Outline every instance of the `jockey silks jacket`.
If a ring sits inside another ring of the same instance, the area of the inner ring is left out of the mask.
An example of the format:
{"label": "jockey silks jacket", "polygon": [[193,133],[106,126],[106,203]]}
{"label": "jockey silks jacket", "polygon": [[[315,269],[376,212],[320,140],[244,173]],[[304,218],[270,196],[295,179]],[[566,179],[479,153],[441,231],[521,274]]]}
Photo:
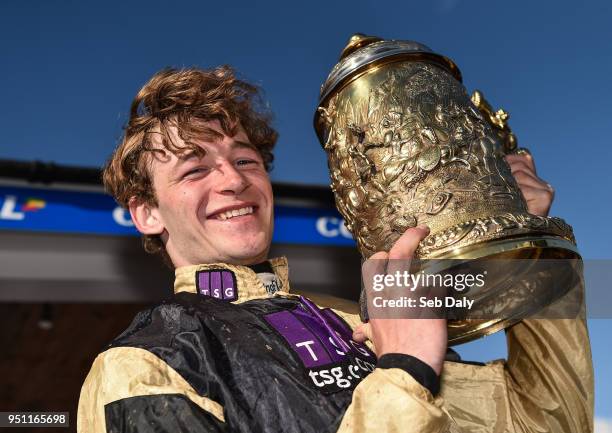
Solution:
{"label": "jockey silks jacket", "polygon": [[273,284],[265,284],[253,268],[219,263],[176,268],[175,295],[163,303],[137,315],[130,327],[96,358],[82,388],[78,412],[79,433],[126,432],[415,432],[591,432],[593,420],[593,378],[588,335],[583,315],[576,319],[527,319],[506,330],[509,358],[484,364],[445,361],[439,385],[433,382],[429,368],[412,357],[387,355],[378,362],[370,347],[352,341],[352,329],[360,323],[356,304],[338,300],[313,301],[290,293],[287,261],[283,258],[269,260],[270,271],[277,277]]}

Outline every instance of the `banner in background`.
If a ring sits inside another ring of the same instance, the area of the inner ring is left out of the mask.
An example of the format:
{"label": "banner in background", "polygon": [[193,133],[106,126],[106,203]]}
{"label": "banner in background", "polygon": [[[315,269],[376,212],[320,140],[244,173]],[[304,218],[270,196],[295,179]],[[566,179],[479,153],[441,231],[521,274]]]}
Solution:
{"label": "banner in background", "polygon": [[[101,192],[89,192],[48,188],[35,188],[16,186],[0,186],[0,230],[28,231],[79,234],[134,236],[138,234],[128,212],[117,205],[111,197]],[[323,245],[351,246],[355,243],[344,224],[344,220],[335,209],[313,208],[281,205],[275,207],[275,230],[273,242],[277,243]]]}

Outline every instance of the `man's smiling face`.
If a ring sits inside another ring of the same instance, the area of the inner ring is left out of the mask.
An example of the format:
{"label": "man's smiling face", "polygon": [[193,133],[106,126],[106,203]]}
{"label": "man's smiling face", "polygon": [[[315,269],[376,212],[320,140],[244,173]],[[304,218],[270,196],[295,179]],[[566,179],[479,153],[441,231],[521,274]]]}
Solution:
{"label": "man's smiling face", "polygon": [[[237,128],[237,133],[232,137],[225,135],[217,121],[211,121],[206,124],[221,134],[223,138],[197,141],[197,145],[204,151],[202,155],[189,150],[178,156],[157,145],[163,154],[153,153],[149,167],[157,202],[157,206],[131,201],[129,208],[138,230],[146,234],[159,234],[175,267],[215,262],[225,262],[235,264],[251,264],[261,262],[267,258],[273,231],[273,200],[271,184],[261,155],[251,144],[242,128]],[[185,145],[174,133],[174,144]]]}

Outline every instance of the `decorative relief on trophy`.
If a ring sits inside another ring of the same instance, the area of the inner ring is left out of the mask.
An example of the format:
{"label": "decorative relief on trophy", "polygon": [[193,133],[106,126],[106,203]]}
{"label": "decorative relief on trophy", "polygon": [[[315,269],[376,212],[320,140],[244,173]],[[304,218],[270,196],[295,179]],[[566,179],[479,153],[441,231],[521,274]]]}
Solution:
{"label": "decorative relief on trophy", "polygon": [[495,111],[478,90],[470,97],[462,84],[460,71],[450,59],[435,53],[422,44],[410,41],[390,41],[370,36],[354,35],[321,89],[321,97],[315,117],[315,129],[328,157],[331,185],[339,212],[343,215],[363,257],[367,258],[377,251],[387,251],[405,230],[420,224],[427,224],[432,232],[420,245],[416,255],[420,258],[484,258],[515,251],[521,258],[540,257],[542,250],[555,251],[554,257],[577,256],[572,228],[559,218],[534,216],[528,213],[526,204],[503,156],[517,151],[517,141],[508,124],[508,114],[502,110]]}
{"label": "decorative relief on trophy", "polygon": [[[480,92],[475,92],[471,100],[462,84],[448,71],[438,65],[423,61],[396,61],[362,75],[329,94],[319,107],[316,125],[328,157],[332,189],[335,194],[337,206],[354,236],[364,257],[389,248],[406,229],[421,224],[428,224],[433,234],[419,247],[421,257],[439,256],[460,241],[472,243],[514,234],[523,230],[542,229],[573,241],[572,229],[559,219],[542,218],[527,214],[526,205],[503,157],[507,153],[516,150],[516,140],[506,123],[508,115],[502,110],[494,112]],[[367,48],[375,48],[388,42],[375,39],[370,45],[350,53],[354,55]],[[331,74],[326,85],[335,77]]]}

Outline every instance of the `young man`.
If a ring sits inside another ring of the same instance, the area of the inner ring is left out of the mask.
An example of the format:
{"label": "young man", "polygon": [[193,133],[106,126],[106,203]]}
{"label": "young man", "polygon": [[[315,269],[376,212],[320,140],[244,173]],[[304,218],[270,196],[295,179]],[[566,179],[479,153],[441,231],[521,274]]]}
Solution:
{"label": "young man", "polygon": [[[149,252],[160,252],[175,269],[175,295],[162,304],[137,315],[131,326],[97,357],[84,384],[79,405],[78,428],[80,432],[319,432],[563,431],[581,432],[592,429],[592,374],[589,354],[579,352],[589,344],[584,320],[525,320],[508,330],[509,361],[481,365],[444,362],[447,340],[445,320],[377,319],[361,325],[358,316],[339,309],[324,308],[303,297],[291,294],[286,259],[268,257],[273,231],[273,196],[267,172],[277,136],[265,115],[256,110],[257,89],[237,79],[228,67],[209,70],[166,70],[155,75],[136,96],[123,140],[104,170],[105,185],[120,203],[128,208]],[[529,156],[514,156],[508,159],[532,212],[547,214],[553,190],[536,176],[533,162]],[[426,226],[409,229],[389,251],[375,254],[380,259],[409,259],[428,232]]]}

